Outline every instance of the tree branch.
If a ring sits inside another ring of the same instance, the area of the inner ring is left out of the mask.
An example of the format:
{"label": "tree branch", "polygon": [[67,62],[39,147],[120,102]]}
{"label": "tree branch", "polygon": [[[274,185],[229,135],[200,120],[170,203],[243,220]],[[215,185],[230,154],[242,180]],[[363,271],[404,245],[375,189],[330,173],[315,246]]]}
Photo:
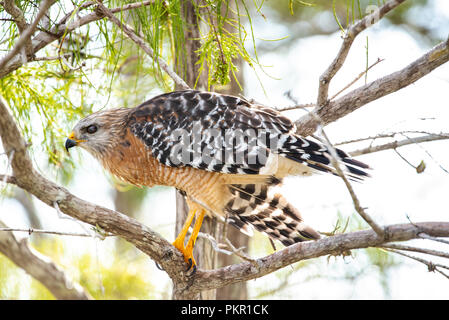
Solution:
{"label": "tree branch", "polygon": [[[20,228],[0,227],[0,232],[13,232],[11,231],[18,232],[25,232],[29,234],[30,236],[32,233],[41,234],[47,234],[58,235],[68,236],[89,237],[94,237],[93,235],[85,233],[65,232],[55,231],[49,230],[45,230],[30,228]],[[104,235],[107,236],[111,236],[108,234]]]}
{"label": "tree branch", "polygon": [[386,150],[393,149],[412,144],[416,144],[426,142],[441,140],[449,139],[449,134],[445,133],[440,134],[429,134],[422,136],[410,138],[383,144],[374,146],[370,146],[365,148],[355,150],[348,153],[352,156],[357,156]]}
{"label": "tree branch", "polygon": [[[398,71],[378,79],[363,86],[353,90],[342,97],[320,106],[315,107],[314,111],[322,121],[324,126],[331,123],[354,111],[364,105],[403,88],[415,82],[446,62],[449,61],[449,39],[439,44],[422,56],[404,68]],[[298,129],[298,133],[305,136],[312,134],[317,128],[318,122],[312,115],[306,114],[295,122]]]}
{"label": "tree branch", "polygon": [[[246,281],[260,277],[275,271],[296,262],[314,258],[331,254],[336,255],[348,250],[379,246],[386,242],[384,238],[376,234],[373,229],[335,235],[315,241],[302,242],[292,245],[263,258],[255,259],[255,263],[247,262],[235,265],[227,266],[219,269],[207,271],[199,270],[195,281],[190,289],[193,290],[207,290],[213,288],[217,288],[241,281]],[[425,222],[421,223],[389,225],[385,229],[389,236],[387,241],[407,241],[413,239],[419,239],[419,233],[424,232],[435,237],[449,237],[449,222]]]}
{"label": "tree branch", "polygon": [[[64,271],[48,258],[44,256],[29,246],[27,239],[17,240],[12,232],[0,232],[0,251],[18,266],[23,269],[34,278],[40,282],[58,299],[81,300],[93,299],[88,293],[83,290],[80,285],[69,280]],[[0,220],[0,227],[6,228],[6,225]]]}
{"label": "tree branch", "polygon": [[385,250],[401,255],[414,260],[420,262],[424,264],[428,267],[428,271],[431,272],[437,271],[448,279],[449,279],[449,275],[448,275],[437,268],[442,268],[449,269],[449,267],[440,264],[436,264],[430,261],[417,257],[406,254],[397,250],[391,249],[385,249]]}
{"label": "tree branch", "polygon": [[449,259],[449,253],[444,252],[435,250],[421,248],[410,246],[395,244],[384,244],[379,247],[384,248],[393,249],[406,251],[410,251],[427,254],[430,255],[437,256]]}
{"label": "tree branch", "polygon": [[360,20],[346,31],[343,42],[336,57],[326,70],[320,77],[317,102],[317,106],[322,106],[326,104],[328,99],[328,93],[330,82],[335,75],[340,69],[344,63],[354,39],[356,38],[358,34],[382,18],[385,14],[389,12],[406,0],[391,0],[371,14]]}
{"label": "tree branch", "polygon": [[[75,9],[66,14],[61,20],[49,30],[45,30],[38,33],[32,40],[32,49],[31,56],[35,55],[40,50],[52,42],[77,29],[92,22],[93,22],[103,19],[105,15],[102,15],[97,12],[87,14],[78,19],[71,20],[71,17],[75,16],[76,12],[83,10],[95,4],[95,1],[87,1],[78,8]],[[2,60],[8,57],[8,59],[0,68],[0,79],[23,65],[28,61],[23,61],[17,53],[12,54],[11,51]],[[125,5],[121,7],[111,9],[111,13],[115,13],[133,9],[148,5],[154,2],[154,0],[150,1],[144,1]]]}
{"label": "tree branch", "polygon": [[16,24],[21,34],[27,29],[28,25],[25,18],[23,13],[16,5],[14,1],[15,0],[4,0],[3,2],[3,6],[6,12],[12,16],[13,20]]}
{"label": "tree branch", "polygon": [[384,59],[378,58],[377,61],[372,64],[363,71],[357,76],[349,83],[330,98],[330,100],[333,100],[335,98],[359,80],[362,76],[366,75],[368,71],[381,62],[385,60]]}
{"label": "tree branch", "polygon": [[[0,70],[4,68],[9,61],[19,52],[26,43],[30,41],[30,37],[35,31],[37,26],[41,19],[46,13],[55,0],[46,0],[41,3],[39,11],[35,19],[31,25],[27,29],[22,32],[20,37],[11,51],[8,52],[0,61]],[[36,53],[30,49],[30,52],[26,52],[26,56],[20,59],[23,60],[28,61],[28,56],[34,55]]]}
{"label": "tree branch", "polygon": [[377,234],[378,236],[386,238],[387,234],[386,235],[385,230],[374,221],[369,214],[366,213],[364,208],[360,204],[360,202],[344,172],[340,167],[339,162],[339,158],[334,146],[331,143],[320,124],[319,129],[320,134],[324,137],[324,143],[329,150],[331,155],[331,162],[333,166],[336,170],[338,174],[344,182],[349,192],[353,202],[354,207],[357,212],[368,224]]}

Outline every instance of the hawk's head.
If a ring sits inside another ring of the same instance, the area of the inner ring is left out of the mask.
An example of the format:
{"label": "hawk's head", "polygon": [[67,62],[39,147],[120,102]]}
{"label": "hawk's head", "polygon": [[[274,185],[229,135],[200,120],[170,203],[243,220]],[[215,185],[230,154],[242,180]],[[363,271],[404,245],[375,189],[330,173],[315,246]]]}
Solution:
{"label": "hawk's head", "polygon": [[112,150],[119,139],[118,138],[125,128],[128,113],[132,109],[122,108],[96,112],[80,120],[75,126],[64,144],[67,151],[74,146],[80,146],[95,156],[100,157],[108,150]]}

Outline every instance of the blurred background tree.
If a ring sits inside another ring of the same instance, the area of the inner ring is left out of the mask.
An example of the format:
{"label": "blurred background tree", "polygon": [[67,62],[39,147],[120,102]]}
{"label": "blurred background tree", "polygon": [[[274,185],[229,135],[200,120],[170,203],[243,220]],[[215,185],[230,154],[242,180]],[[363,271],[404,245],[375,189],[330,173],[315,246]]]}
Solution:
{"label": "blurred background tree", "polygon": [[[8,103],[27,140],[33,143],[28,147],[38,168],[63,185],[75,185],[81,169],[86,166],[85,154],[76,152],[69,156],[63,148],[64,140],[75,122],[91,112],[110,107],[133,107],[159,93],[175,89],[173,81],[163,72],[155,59],[150,59],[114,25],[104,18],[66,33],[40,51],[38,57],[0,78],[0,94]],[[228,1],[222,0],[156,1],[116,14],[120,19],[133,27],[153,50],[156,56],[170,62],[189,85],[193,87],[241,95],[245,94],[245,70],[252,72],[266,72],[259,59],[260,54],[279,51],[288,51],[290,46],[302,38],[333,34],[342,30],[367,14],[371,5],[381,5],[384,1],[362,0],[305,1],[293,0],[271,1]],[[154,280],[157,275],[146,272],[149,262],[138,250],[121,239],[106,240],[100,245],[108,250],[79,252],[73,248],[73,239],[32,235],[31,239],[34,246],[60,264],[96,298],[110,299],[151,298],[170,298],[168,285]],[[433,0],[417,0],[404,3],[385,18],[391,25],[400,25],[424,45],[437,43],[443,38],[439,22],[443,20]],[[302,281],[310,281],[323,276],[328,261],[321,260],[299,264],[276,273],[272,288],[255,287],[248,291],[246,283],[218,290],[217,299],[265,298],[282,295],[283,288],[294,285],[288,279],[300,268],[314,268],[317,272]],[[124,184],[109,176],[110,199],[105,201],[119,211],[142,221],[148,222],[142,209],[150,197],[160,197],[167,192],[166,188],[141,189]],[[33,280],[25,280],[27,276],[4,258],[0,257],[0,297],[10,299],[20,298],[41,299],[51,298],[51,294]],[[377,268],[379,280],[388,298],[388,271],[399,263],[378,248],[356,253],[365,256],[357,269],[344,270],[331,276],[341,281],[353,281],[368,268]],[[42,215],[36,208],[35,201],[20,189],[7,186],[2,189],[3,212],[7,208],[21,210],[6,199],[13,199],[22,206],[24,219],[15,220],[34,228],[45,229],[60,225],[48,222],[48,215]],[[62,19],[73,21],[95,10],[95,3],[90,1],[54,1],[48,14],[39,26],[39,31],[51,30]],[[0,6],[0,50],[5,53],[12,48],[21,31],[18,18],[6,10],[5,1]],[[236,247],[247,247],[251,256],[273,251],[270,242],[260,235],[251,240],[230,227],[225,229]],[[28,22],[32,21],[42,1],[18,1],[13,1]],[[219,266],[237,262],[236,258],[219,254],[210,266]],[[223,225],[216,224],[203,228],[218,238],[223,237]],[[121,7],[133,1],[110,0],[102,2],[109,8]],[[161,226],[161,233],[172,238],[173,218],[168,226]],[[343,215],[335,220],[338,230],[343,228]],[[347,227],[356,230],[362,228],[356,220]],[[207,241],[201,239],[197,248],[206,246]],[[289,37],[276,38],[280,33]],[[433,24],[428,21],[429,16],[433,17]],[[6,168],[7,159],[1,159]],[[258,38],[267,31],[264,39]]]}

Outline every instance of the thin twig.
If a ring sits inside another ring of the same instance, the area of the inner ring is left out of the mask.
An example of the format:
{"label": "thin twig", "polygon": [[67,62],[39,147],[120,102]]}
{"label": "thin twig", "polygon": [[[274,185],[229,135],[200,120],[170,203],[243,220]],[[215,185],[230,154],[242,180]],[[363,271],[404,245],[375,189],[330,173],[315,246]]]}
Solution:
{"label": "thin twig", "polygon": [[35,57],[34,56],[33,61],[47,61],[58,60],[64,57],[64,58],[68,58],[72,56],[72,54],[71,53],[67,53],[62,55],[56,56],[51,56]]}
{"label": "thin twig", "polygon": [[[421,134],[439,136],[444,137],[448,137],[449,140],[449,133],[434,133],[426,131],[420,130],[403,130],[405,131],[401,131],[386,133],[381,133],[374,136],[370,136],[366,137],[347,140],[336,143],[334,143],[334,146],[339,146],[354,143],[361,142],[369,140],[373,140],[388,138],[393,138],[397,135],[414,134]],[[405,136],[409,139],[413,139],[412,138]]]}
{"label": "thin twig", "polygon": [[318,133],[323,137],[322,141],[328,149],[331,157],[331,162],[335,169],[337,173],[343,180],[351,196],[355,209],[359,214],[371,227],[380,237],[385,238],[386,234],[382,228],[369,216],[361,206],[360,202],[355,193],[350,183],[345,174],[339,165],[339,157],[334,147],[327,136],[324,130],[320,117],[312,110],[309,114],[315,118],[318,124]]}
{"label": "thin twig", "polygon": [[[83,233],[65,232],[55,231],[45,230],[30,228],[0,228],[0,231],[9,232],[25,232],[29,234],[30,235],[34,233],[39,234],[51,234],[56,235],[71,236],[88,237],[92,237],[92,235]],[[114,236],[109,234],[105,236]]]}
{"label": "thin twig", "polygon": [[358,34],[378,21],[387,13],[406,0],[391,0],[369,15],[359,21],[347,30],[341,47],[336,57],[326,70],[320,77],[317,104],[318,107],[325,105],[328,100],[328,93],[330,81],[341,68],[345,61],[351,46],[354,40]]}
{"label": "thin twig", "polygon": [[350,87],[356,82],[364,75],[368,73],[369,70],[379,63],[383,61],[384,61],[384,59],[378,58],[376,62],[371,65],[362,72],[353,80],[343,88],[331,97],[329,100],[333,100],[336,97],[341,93]]}
{"label": "thin twig", "polygon": [[243,252],[244,247],[238,248],[238,249],[234,247],[230,240],[226,238],[225,240],[228,245],[231,249],[234,254],[241,258],[241,259],[249,262],[257,268],[259,267],[257,260],[250,257]]}
{"label": "thin twig", "polygon": [[384,248],[393,249],[406,251],[410,251],[427,254],[440,257],[447,258],[449,259],[449,253],[435,250],[427,249],[405,245],[395,244],[391,243],[393,244],[383,244],[379,247]]}
{"label": "thin twig", "polygon": [[449,244],[449,241],[447,240],[442,239],[430,236],[424,233],[419,233],[418,237],[419,236],[421,238],[430,240],[443,243],[448,244]]}
{"label": "thin twig", "polygon": [[[419,144],[416,145],[421,148],[427,155],[430,159],[434,161],[434,163],[438,165],[440,168],[440,169],[449,174],[449,170],[448,170],[440,163],[436,160],[428,150],[421,145]],[[410,137],[405,134],[401,134],[408,139],[410,139]],[[448,139],[449,138],[449,134],[447,134]]]}
{"label": "thin twig", "polygon": [[[200,232],[198,234],[198,238],[202,238],[208,240],[212,246],[213,250],[214,250],[217,252],[222,253],[227,255],[231,255],[234,253],[232,252],[222,248],[223,246],[222,244],[218,243],[212,235],[206,233]],[[189,228],[189,231],[192,232],[192,228]]]}
{"label": "thin twig", "polygon": [[[243,251],[245,247],[236,248],[227,237],[225,240],[226,244],[218,243],[214,237],[212,235],[200,232],[199,231],[198,236],[199,237],[208,240],[211,244],[214,250],[217,252],[224,253],[222,254],[230,255],[234,254],[242,259],[242,260],[250,262],[258,266],[258,265],[255,259],[253,259],[244,253]],[[230,248],[230,250],[227,250],[223,248]],[[191,231],[191,227],[189,230]]]}
{"label": "thin twig", "polygon": [[449,279],[449,275],[446,274],[437,268],[442,268],[449,269],[449,267],[441,264],[436,264],[432,262],[415,256],[409,255],[397,250],[391,249],[385,249],[385,250],[401,255],[414,260],[420,262],[424,264],[428,267],[428,271],[431,272],[437,271],[438,272],[444,276]]}
{"label": "thin twig", "polygon": [[415,169],[416,169],[416,166],[414,165],[410,162],[395,148],[392,150],[405,162],[410,166]]}
{"label": "thin twig", "polygon": [[[131,3],[124,5],[123,6],[111,9],[109,10],[113,13],[118,13],[118,12],[130,10],[135,9],[155,3],[155,0],[149,0],[151,1],[146,1]],[[91,1],[94,2],[96,1]]]}
{"label": "thin twig", "polygon": [[299,104],[282,108],[276,108],[277,111],[282,112],[291,110],[304,109],[316,107],[314,103],[308,103],[306,104]]}
{"label": "thin twig", "polygon": [[319,126],[319,130],[322,136],[324,137],[326,145],[330,151],[332,164],[336,170],[338,174],[344,182],[350,194],[353,201],[354,206],[356,210],[359,214],[371,227],[380,237],[385,237],[386,235],[383,228],[378,225],[370,216],[370,215],[365,212],[364,208],[361,207],[360,202],[355,193],[349,181],[341,168],[340,168],[338,159],[339,159],[338,155],[335,149],[321,126]]}

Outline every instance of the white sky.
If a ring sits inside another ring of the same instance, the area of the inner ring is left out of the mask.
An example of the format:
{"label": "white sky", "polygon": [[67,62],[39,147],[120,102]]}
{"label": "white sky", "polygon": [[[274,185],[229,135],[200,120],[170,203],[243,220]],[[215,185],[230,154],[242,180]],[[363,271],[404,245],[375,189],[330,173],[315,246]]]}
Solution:
{"label": "white sky", "polygon": [[[400,153],[416,166],[423,159],[427,166],[423,174],[418,174],[392,151],[386,151],[357,158],[373,166],[372,177],[361,184],[353,184],[363,206],[368,208],[368,212],[379,224],[408,223],[407,214],[412,221],[449,221],[448,197],[449,177],[423,150],[427,150],[438,163],[449,170],[449,144],[447,140],[399,148]],[[326,132],[333,142],[374,135],[383,132],[407,130],[425,130],[437,133],[443,131],[448,132],[449,110],[449,63],[407,88],[371,103],[326,128]],[[246,96],[273,106],[285,106],[293,104],[283,94],[289,90],[302,103],[315,101],[319,77],[335,56],[341,44],[340,33],[327,36],[316,36],[300,40],[287,51],[275,52],[259,55],[262,65],[273,66],[266,71],[279,79],[275,80],[259,72],[259,76],[270,97],[265,96],[256,77],[247,69],[245,82]],[[330,95],[342,88],[364,69],[366,61],[366,36],[369,42],[369,64],[373,63],[379,57],[385,59],[368,73],[368,82],[402,68],[431,48],[421,48],[413,38],[400,28],[392,27],[382,21],[381,23],[362,33],[354,43],[343,67],[331,83]],[[346,218],[356,215],[348,192],[340,179],[326,174],[312,177],[288,179],[283,192],[300,211],[308,224],[321,231],[331,231],[336,221],[338,211]],[[376,277],[368,273],[355,283],[323,279],[303,283],[308,275],[299,270],[292,279],[290,287],[274,298],[317,298],[326,299],[330,298],[381,299],[384,295]],[[404,266],[392,272],[389,278],[391,285],[390,297],[394,299],[449,299],[446,279],[435,273],[429,273],[424,265],[407,260]],[[83,163],[74,180],[68,187],[70,191],[84,199],[113,209],[109,180],[98,163],[87,153],[83,152]],[[174,237],[174,225],[175,215],[174,190],[161,187],[161,192],[149,194],[142,209],[141,221],[171,241]],[[73,231],[83,229],[69,221],[58,219],[55,211],[36,200],[35,202],[47,229]],[[12,227],[24,227],[26,223],[21,207],[11,200],[3,199],[0,203],[0,219]],[[348,258],[344,261],[339,257],[305,270],[311,274],[324,267],[330,277],[357,266],[357,259]],[[77,255],[81,249],[95,253],[95,240],[68,238],[68,250]],[[165,273],[156,269],[149,260],[149,274],[155,275],[152,280],[162,288],[166,288],[169,281]],[[273,274],[249,283],[251,288],[269,287],[279,282],[277,274]],[[286,35],[287,29],[261,26],[260,33],[270,30],[270,34],[255,34],[263,38],[279,38]],[[110,241],[98,242],[100,260],[107,264]],[[449,2],[437,1],[441,14],[449,18]],[[420,240],[416,245],[444,249],[448,249]],[[294,111],[286,114],[296,120],[304,111]],[[349,145],[342,148],[347,151],[357,149],[360,145]],[[417,120],[420,118],[435,118],[436,120]],[[360,80],[354,87],[362,84],[364,80]]]}

